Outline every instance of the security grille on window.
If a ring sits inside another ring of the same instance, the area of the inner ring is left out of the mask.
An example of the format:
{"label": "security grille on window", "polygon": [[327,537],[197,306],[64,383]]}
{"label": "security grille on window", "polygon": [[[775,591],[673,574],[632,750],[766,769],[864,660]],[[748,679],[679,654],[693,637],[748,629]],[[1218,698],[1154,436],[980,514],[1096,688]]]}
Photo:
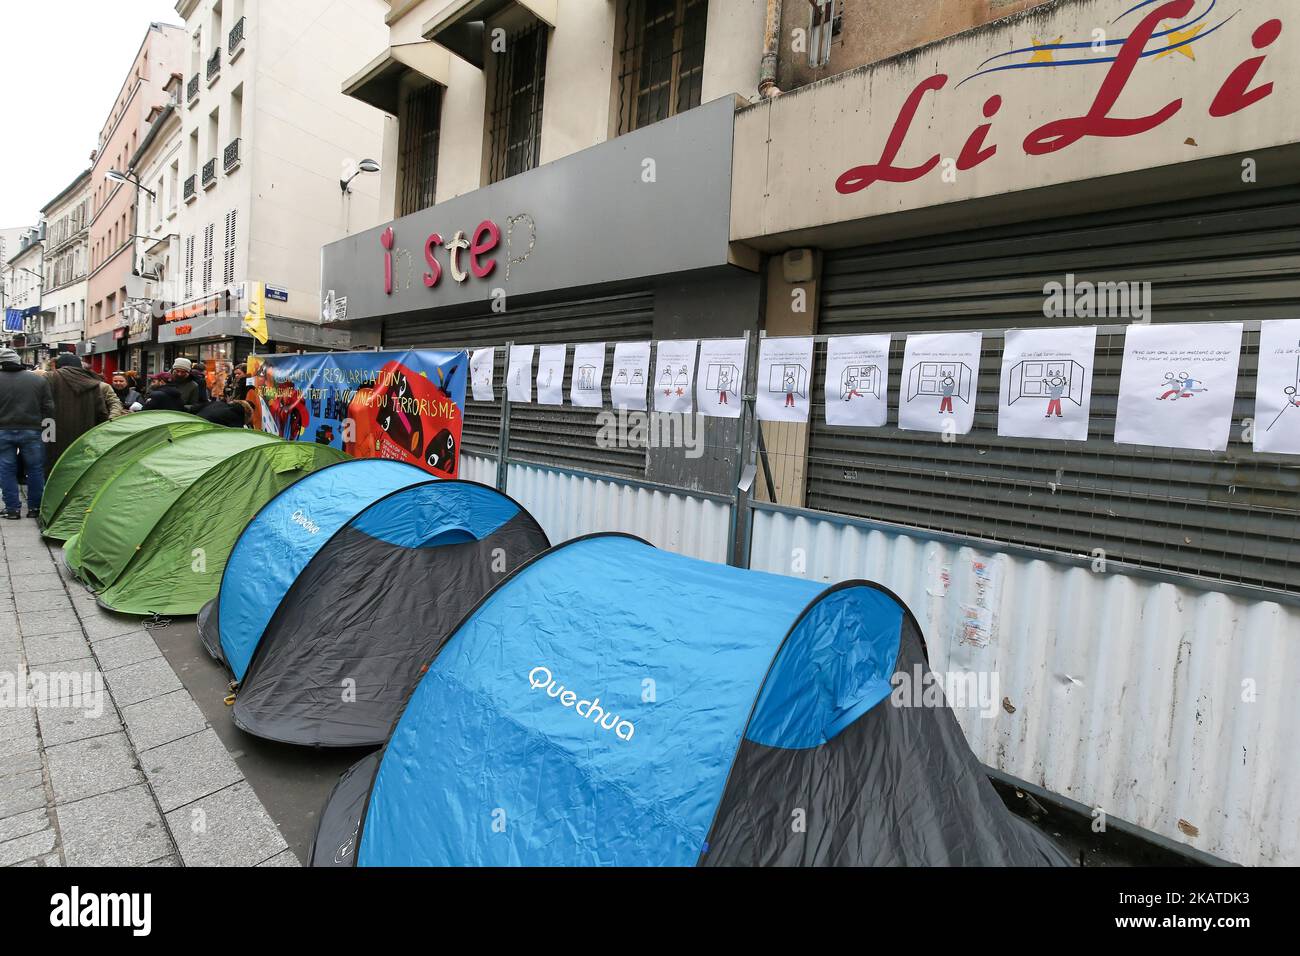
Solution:
{"label": "security grille on window", "polygon": [[401,175],[400,216],[433,206],[435,200],[437,163],[438,159],[442,96],[442,87],[433,83],[408,92],[403,105],[400,133]]}
{"label": "security grille on window", "polygon": [[208,224],[204,231],[202,290],[205,294],[211,291],[213,279],[215,235],[215,224]]}
{"label": "security grille on window", "polygon": [[619,63],[619,133],[629,132],[700,105],[708,3],[704,0],[627,0],[624,13]]}
{"label": "security grille on window", "polygon": [[229,286],[233,284],[235,279],[235,252],[237,225],[237,210],[232,209],[227,213],[225,227],[225,238],[223,284]]}
{"label": "security grille on window", "polygon": [[506,38],[506,52],[494,54],[495,72],[492,110],[489,118],[490,138],[489,182],[495,182],[536,167],[539,159],[547,48],[549,29],[541,23]]}

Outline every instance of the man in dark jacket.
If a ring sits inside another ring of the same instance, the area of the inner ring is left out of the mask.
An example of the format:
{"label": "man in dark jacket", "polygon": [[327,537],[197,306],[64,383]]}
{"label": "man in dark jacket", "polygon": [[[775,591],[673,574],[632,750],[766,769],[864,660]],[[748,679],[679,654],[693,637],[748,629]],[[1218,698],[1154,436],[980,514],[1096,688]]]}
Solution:
{"label": "man in dark jacket", "polygon": [[180,394],[185,411],[192,411],[204,404],[198,383],[192,372],[193,367],[190,360],[182,357],[174,361],[172,371],[172,383]]}
{"label": "man in dark jacket", "polygon": [[170,377],[165,373],[160,373],[152,377],[147,397],[144,403],[144,410],[148,411],[157,410],[186,411],[180,392]]}
{"label": "man in dark jacket", "polygon": [[26,469],[28,492],[28,517],[37,517],[44,486],[44,459],[45,451],[42,434],[47,422],[54,422],[56,410],[49,383],[39,374],[24,369],[15,350],[0,347],[0,483],[4,504],[4,519],[20,518],[20,494],[17,479],[18,456],[20,452]]}
{"label": "man in dark jacket", "polygon": [[54,398],[55,412],[55,430],[48,447],[45,464],[47,476],[63,452],[81,435],[96,425],[110,419],[110,409],[101,386],[107,389],[106,384],[97,375],[84,369],[81,360],[73,353],[61,352],[56,360],[55,370],[43,374]]}

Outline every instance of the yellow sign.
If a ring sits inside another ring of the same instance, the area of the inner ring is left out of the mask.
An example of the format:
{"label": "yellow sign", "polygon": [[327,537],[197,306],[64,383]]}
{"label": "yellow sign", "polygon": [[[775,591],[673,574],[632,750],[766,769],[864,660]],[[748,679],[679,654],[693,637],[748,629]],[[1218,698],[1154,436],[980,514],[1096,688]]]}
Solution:
{"label": "yellow sign", "polygon": [[259,282],[254,283],[250,282],[248,290],[248,310],[243,319],[242,328],[261,344],[266,344],[269,338],[265,308],[265,287],[263,283]]}

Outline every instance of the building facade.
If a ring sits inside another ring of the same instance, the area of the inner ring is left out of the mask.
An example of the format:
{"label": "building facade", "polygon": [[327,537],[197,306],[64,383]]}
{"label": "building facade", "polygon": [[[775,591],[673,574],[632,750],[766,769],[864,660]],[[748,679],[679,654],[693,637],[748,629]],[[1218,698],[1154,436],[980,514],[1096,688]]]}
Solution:
{"label": "building facade", "polygon": [[42,222],[23,231],[20,235],[14,251],[6,264],[8,301],[5,312],[5,327],[11,346],[16,349],[24,363],[33,364],[37,357],[37,350],[43,339],[42,332],[48,320],[44,304],[44,245],[42,241],[44,226]]}
{"label": "building facade", "polygon": [[[621,529],[717,561],[741,538],[743,564],[772,573],[879,581],[903,597],[921,622],[935,671],[998,676],[1000,705],[988,716],[959,715],[971,746],[995,775],[1154,841],[1240,863],[1300,861],[1300,801],[1288,749],[1294,632],[1300,621],[1294,458],[1252,449],[1262,321],[1294,318],[1300,295],[1300,114],[1295,113],[1300,27],[1285,0],[1224,11],[1211,0],[937,1],[900,10],[877,2],[566,4],[562,1],[392,3],[389,45],[344,84],[349,94],[398,119],[384,150],[381,190],[392,220],[324,248],[323,314],[390,347],[497,348],[494,402],[466,401],[463,449],[472,475],[508,481],[510,493],[569,535]],[[606,343],[606,370],[613,343],[742,334],[812,338],[808,424],[755,423],[731,469],[708,466],[733,435],[710,421],[702,461],[598,442],[592,410],[510,402],[502,429],[503,345]],[[1240,360],[1227,450],[1204,451],[1116,442],[1119,383],[1131,328],[1241,323]],[[1007,437],[999,432],[1000,379],[1010,332],[1083,327],[1094,333],[1091,416],[1083,439]],[[962,434],[899,427],[908,336],[952,332],[980,338],[963,376],[973,424]],[[889,400],[884,424],[856,427],[827,423],[829,340],[861,336],[885,343],[871,380]],[[1053,306],[1054,287],[1117,289],[1101,310]]]}
{"label": "building facade", "polygon": [[138,271],[137,246],[134,236],[135,210],[138,194],[135,184],[107,179],[109,171],[124,173],[141,140],[147,135],[151,118],[169,101],[165,86],[183,61],[185,33],[177,26],[153,22],[148,29],[106,121],[100,131],[91,172],[91,198],[88,240],[90,252],[85,329],[85,350],[97,371],[107,373],[124,366],[131,310],[129,282]]}
{"label": "building facade", "polygon": [[41,209],[46,225],[44,311],[48,317],[48,324],[42,331],[42,349],[38,350],[38,358],[59,351],[78,351],[84,339],[89,259],[89,216],[91,173],[88,169],[75,178],[65,189]]}
{"label": "building facade", "polygon": [[128,163],[129,174],[140,182],[140,199],[136,206],[134,228],[138,274],[132,277],[133,294],[128,322],[127,366],[144,375],[152,375],[165,370],[165,349],[158,341],[157,331],[168,304],[180,301],[179,236],[176,228],[181,206],[181,92],[184,80],[181,74],[173,73],[166,88],[170,100],[152,118],[148,132]]}
{"label": "building facade", "polygon": [[[254,350],[345,346],[347,334],[319,328],[319,247],[353,229],[378,221],[377,182],[361,175],[344,192],[339,183],[382,150],[384,119],[340,93],[336,76],[322,65],[347,59],[356,48],[374,43],[384,33],[380,0],[347,0],[326,5],[258,0],[179,0],[175,8],[184,20],[187,49],[179,109],[179,146],[163,169],[150,174],[155,187],[161,178],[170,211],[173,180],[178,196],[166,227],[154,226],[149,235],[174,234],[168,245],[152,247],[170,261],[167,297],[155,341],[165,362],[182,355],[203,360],[209,371],[227,369]],[[263,287],[271,341],[259,346],[241,329],[250,287]]]}
{"label": "building facade", "polygon": [[[757,333],[762,292],[756,256],[728,242],[733,112],[755,91],[766,5],[758,0],[687,0],[605,3],[565,0],[480,3],[395,1],[389,5],[387,43],[343,85],[348,94],[392,118],[383,152],[380,191],[388,222],[325,248],[323,268],[324,314],[385,347],[462,347],[594,342]],[[521,408],[510,424],[519,446],[542,459],[576,468],[591,466],[640,479],[677,479],[714,492],[731,485],[735,458],[721,453],[687,466],[645,447],[596,449],[597,411],[570,409],[559,423]],[[472,404],[463,441],[467,448],[487,449],[496,439],[500,410]],[[735,449],[734,422],[710,420],[710,447]],[[385,248],[393,281],[385,288]],[[504,380],[504,358],[498,357],[497,378]]]}

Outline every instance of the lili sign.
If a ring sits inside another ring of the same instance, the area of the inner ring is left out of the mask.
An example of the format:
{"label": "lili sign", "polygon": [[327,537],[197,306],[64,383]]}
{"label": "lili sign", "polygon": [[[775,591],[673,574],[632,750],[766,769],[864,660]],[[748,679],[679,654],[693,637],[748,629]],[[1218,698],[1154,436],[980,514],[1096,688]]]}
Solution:
{"label": "lili sign", "polygon": [[[1192,44],[1207,40],[1238,16],[1251,16],[1249,8],[1215,21],[1215,1],[1195,15],[1197,0],[1145,0],[1132,5],[1116,22],[1144,9],[1149,11],[1126,36],[1110,39],[1100,28],[1092,38],[1042,43],[990,57],[981,68],[956,84],[955,88],[979,77],[1024,71],[1106,67],[1101,81],[1085,111],[1064,115],[1035,127],[1016,145],[1026,156],[1049,156],[1086,140],[1127,138],[1155,130],[1185,110],[1203,108],[1211,121],[1230,117],[1274,94],[1274,83],[1260,77],[1270,49],[1284,31],[1281,19],[1267,16],[1251,27],[1250,42],[1255,52],[1234,65],[1222,78],[1208,104],[1187,104],[1183,96],[1169,99],[1152,111],[1133,115],[1117,106],[1124,94],[1144,81],[1135,77],[1142,63],[1175,54],[1195,60]],[[913,123],[926,96],[946,90],[952,78],[944,72],[924,78],[907,97],[897,115],[878,160],[846,169],[836,180],[836,191],[847,196],[880,183],[907,183],[926,177],[942,163],[941,153],[912,164],[899,160],[906,152]],[[968,134],[955,161],[955,171],[969,171],[995,159],[1004,145],[997,142],[994,122],[1003,106],[1002,94],[993,91],[982,103],[983,119]]]}

